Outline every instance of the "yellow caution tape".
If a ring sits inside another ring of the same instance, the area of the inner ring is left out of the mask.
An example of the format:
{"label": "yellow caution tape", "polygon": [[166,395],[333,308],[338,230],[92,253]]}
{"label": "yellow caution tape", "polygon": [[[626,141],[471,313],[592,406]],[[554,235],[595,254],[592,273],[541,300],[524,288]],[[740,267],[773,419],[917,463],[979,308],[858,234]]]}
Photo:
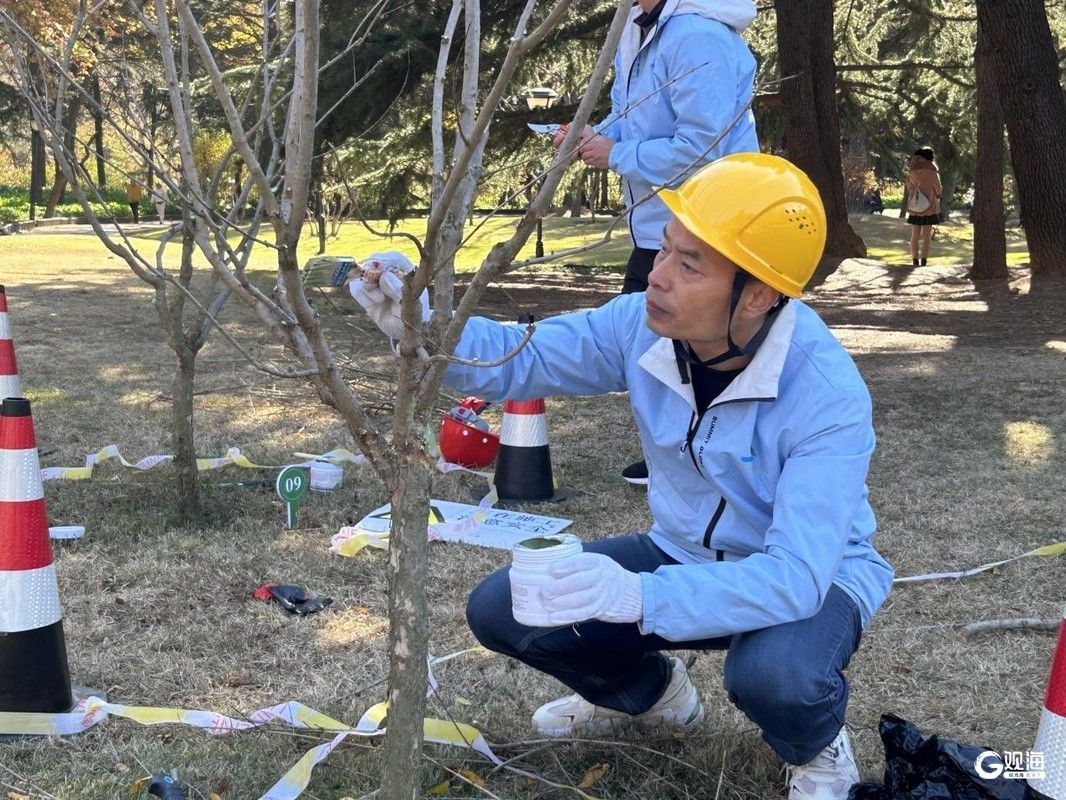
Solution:
{"label": "yellow caution tape", "polygon": [[[253,712],[247,719],[233,718],[213,711],[143,706],[128,706],[90,697],[78,705],[73,712],[56,714],[9,712],[0,712],[0,735],[72,735],[86,731],[110,716],[121,717],[145,725],[182,724],[200,728],[215,736],[250,729],[273,723],[281,723],[297,728],[338,732],[333,739],[310,749],[259,800],[295,800],[309,785],[313,768],[324,759],[348,736],[382,736],[386,730],[380,726],[387,714],[387,703],[378,703],[367,710],[354,728],[300,703],[291,701]],[[496,764],[502,763],[489,747],[480,731],[467,724],[426,717],[424,721],[424,739],[429,742],[474,749]],[[429,660],[431,666],[484,648],[475,647]],[[430,693],[436,690],[436,680],[430,668]]]}
{"label": "yellow caution tape", "polygon": [[[125,468],[141,471],[149,471],[173,461],[174,455],[149,455],[135,462],[128,461],[121,453],[117,445],[111,444],[85,456],[84,467],[48,467],[40,469],[42,481],[59,480],[85,480],[92,477],[94,466],[107,460],[115,460]],[[229,447],[224,456],[211,458],[198,458],[196,463],[198,471],[209,471],[232,465],[247,469],[281,469],[283,465],[266,465],[254,463],[241,452],[239,448]],[[338,448],[321,455],[294,453],[295,457],[312,461],[326,461],[336,464],[350,463],[358,465],[366,462],[366,457],[343,448]]]}
{"label": "yellow caution tape", "polygon": [[1066,541],[1043,546],[1019,555],[1006,559],[981,565],[976,567],[961,571],[932,573],[894,579],[894,583],[899,584],[930,582],[952,579],[961,579],[982,573],[1021,559],[1029,557],[1055,556],[1066,553]]}

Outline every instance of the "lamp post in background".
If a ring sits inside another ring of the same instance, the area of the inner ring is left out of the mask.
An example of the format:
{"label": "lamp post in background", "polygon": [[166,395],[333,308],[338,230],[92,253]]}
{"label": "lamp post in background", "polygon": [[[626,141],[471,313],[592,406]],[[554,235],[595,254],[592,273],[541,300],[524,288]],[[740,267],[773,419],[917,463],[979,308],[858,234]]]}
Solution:
{"label": "lamp post in background", "polygon": [[[552,88],[543,86],[525,89],[524,96],[528,109],[532,111],[548,109],[554,102],[558,95]],[[542,219],[538,217],[537,224],[537,236],[535,246],[535,257],[539,258],[544,256],[542,225]],[[543,183],[544,177],[540,177],[538,181],[538,193]]]}

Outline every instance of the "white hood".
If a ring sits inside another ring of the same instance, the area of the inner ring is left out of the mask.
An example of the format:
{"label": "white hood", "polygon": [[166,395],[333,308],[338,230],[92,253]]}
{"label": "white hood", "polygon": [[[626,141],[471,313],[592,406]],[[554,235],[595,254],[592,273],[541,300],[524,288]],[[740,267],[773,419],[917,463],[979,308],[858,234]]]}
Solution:
{"label": "white hood", "polygon": [[[746,29],[756,16],[756,9],[753,0],[668,0],[661,13],[656,31],[669,17],[682,14],[693,14],[721,22],[739,33]],[[639,28],[632,21],[643,12],[639,5],[635,4],[629,16],[629,23],[623,34],[619,47],[624,72],[627,72],[641,46]],[[645,43],[650,42],[654,33],[645,38]]]}

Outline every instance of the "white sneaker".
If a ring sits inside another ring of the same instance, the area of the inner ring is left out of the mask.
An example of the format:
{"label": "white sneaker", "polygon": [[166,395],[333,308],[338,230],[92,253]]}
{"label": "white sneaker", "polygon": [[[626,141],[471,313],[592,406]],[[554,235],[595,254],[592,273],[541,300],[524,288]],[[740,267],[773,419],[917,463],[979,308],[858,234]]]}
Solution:
{"label": "white sneaker", "polygon": [[595,705],[576,694],[557,699],[539,707],[532,717],[534,728],[547,737],[569,737],[577,735],[602,736],[622,727],[635,724],[644,726],[667,725],[686,730],[698,725],[704,717],[704,711],[695,687],[688,675],[686,667],[679,657],[670,657],[672,671],[670,680],[662,697],[647,711],[635,716]]}
{"label": "white sneaker", "polygon": [[846,729],[842,728],[836,738],[811,761],[804,765],[788,765],[789,789],[788,800],[846,800],[850,789],[860,778]]}

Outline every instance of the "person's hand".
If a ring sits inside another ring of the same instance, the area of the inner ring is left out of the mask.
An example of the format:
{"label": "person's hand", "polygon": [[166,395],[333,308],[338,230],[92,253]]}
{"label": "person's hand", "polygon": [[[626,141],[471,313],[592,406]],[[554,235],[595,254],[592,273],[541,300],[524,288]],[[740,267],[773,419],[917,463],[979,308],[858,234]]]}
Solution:
{"label": "person's hand", "polygon": [[641,577],[636,573],[630,572],[606,555],[595,553],[582,553],[572,558],[552,564],[548,570],[554,580],[545,583],[540,590],[542,605],[552,625],[565,625],[592,619],[615,623],[639,622],[643,615],[643,599]]}
{"label": "person's hand", "polygon": [[[391,339],[400,339],[404,331],[404,324],[400,315],[403,286],[403,277],[415,269],[415,265],[405,256],[394,251],[373,254],[362,262],[362,275],[349,279],[348,286],[350,294],[364,309],[372,321]],[[430,315],[428,292],[424,290],[420,297],[422,323],[428,322]]]}
{"label": "person's hand", "polygon": [[[553,146],[558,149],[562,144],[571,127],[571,123],[567,123],[560,126],[560,128],[553,134],[552,141]],[[589,125],[585,125],[579,138],[579,144],[597,135],[594,129]]]}
{"label": "person's hand", "polygon": [[901,208],[899,212],[899,218],[903,220],[906,216],[906,210],[902,208]]}
{"label": "person's hand", "polygon": [[610,152],[615,143],[613,140],[599,134],[595,134],[588,138],[582,138],[582,143],[578,150],[578,155],[584,163],[595,168],[608,169]]}

